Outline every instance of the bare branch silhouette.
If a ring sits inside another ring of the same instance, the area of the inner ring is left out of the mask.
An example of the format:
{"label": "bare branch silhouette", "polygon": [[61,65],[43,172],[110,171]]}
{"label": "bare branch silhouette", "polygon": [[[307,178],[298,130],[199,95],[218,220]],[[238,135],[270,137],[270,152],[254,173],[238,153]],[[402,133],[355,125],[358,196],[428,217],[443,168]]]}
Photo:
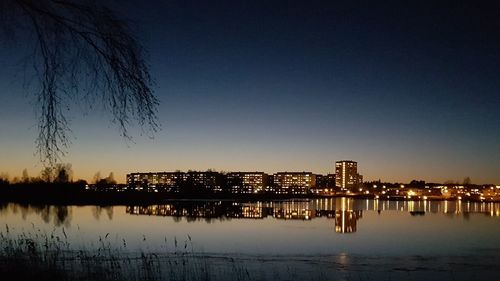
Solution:
{"label": "bare branch silhouette", "polygon": [[65,153],[70,143],[68,136],[70,130],[67,115],[70,103],[83,100],[91,108],[96,104],[102,105],[112,115],[112,122],[117,124],[123,137],[131,139],[128,128],[137,122],[150,137],[158,130],[159,126],[156,116],[158,101],[154,95],[152,87],[153,83],[149,71],[149,67],[144,58],[145,51],[130,30],[127,22],[118,18],[111,10],[95,1],[87,0],[4,0],[0,6],[0,36],[8,39],[16,37],[11,35],[17,31],[26,34],[31,34],[34,41],[32,57],[33,67],[38,78],[37,91],[37,103],[39,110],[37,150],[41,160],[53,166]]}

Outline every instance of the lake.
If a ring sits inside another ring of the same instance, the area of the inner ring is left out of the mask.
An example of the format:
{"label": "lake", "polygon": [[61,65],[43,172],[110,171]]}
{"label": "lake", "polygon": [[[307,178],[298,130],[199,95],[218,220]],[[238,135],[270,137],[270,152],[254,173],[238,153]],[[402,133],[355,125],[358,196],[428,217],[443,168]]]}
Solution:
{"label": "lake", "polygon": [[200,254],[203,259],[211,259],[220,266],[227,257],[238,260],[252,272],[274,272],[279,275],[290,274],[291,267],[296,278],[307,279],[317,273],[336,279],[386,280],[400,278],[419,279],[470,280],[493,277],[500,273],[500,204],[494,203],[451,201],[397,201],[365,200],[346,198],[275,201],[271,202],[197,201],[172,201],[162,205],[140,206],[35,206],[6,203],[0,205],[0,218],[3,225],[2,233],[9,232],[11,236],[26,233],[49,233],[67,240],[70,247],[91,249],[98,247],[99,241],[105,239],[109,244],[128,252],[161,252],[188,251]]}

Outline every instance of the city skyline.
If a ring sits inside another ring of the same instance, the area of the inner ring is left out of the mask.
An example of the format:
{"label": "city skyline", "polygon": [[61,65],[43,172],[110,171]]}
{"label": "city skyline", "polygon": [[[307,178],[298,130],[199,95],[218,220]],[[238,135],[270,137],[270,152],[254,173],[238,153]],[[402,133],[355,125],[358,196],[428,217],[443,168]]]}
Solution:
{"label": "city skyline", "polygon": [[[500,40],[496,34],[499,27],[495,4],[478,6],[473,3],[368,3],[362,6],[334,1],[330,3],[291,1],[274,3],[222,1],[215,4],[195,1],[152,1],[146,4],[130,2],[112,6],[117,13],[133,21],[138,37],[148,51],[156,94],[160,101],[158,117],[163,129],[152,140],[141,135],[141,128],[132,127],[133,142],[123,139],[106,112],[82,109],[80,104],[69,104],[70,138],[71,144],[61,162],[73,164],[74,178],[91,180],[98,170],[104,177],[112,171],[121,183],[131,171],[193,170],[260,171],[266,172],[307,170],[319,174],[333,173],[332,159],[354,159],[363,165],[364,181],[379,180],[404,183],[417,178],[431,182],[461,181],[468,176],[475,183],[500,183],[500,123],[499,106]],[[37,119],[33,89],[23,87],[23,44],[6,44],[0,71],[0,172],[19,177],[25,167],[31,176],[36,176],[43,167],[36,155]]]}
{"label": "city skyline", "polygon": [[[258,169],[236,170],[224,169],[206,168],[196,169],[190,168],[182,169],[178,168],[168,169],[154,169],[150,170],[138,169],[129,169],[123,174],[118,173],[110,169],[103,171],[99,170],[89,174],[85,177],[80,176],[83,173],[78,173],[74,166],[70,166],[71,170],[71,181],[84,180],[90,183],[94,183],[97,175],[100,179],[104,179],[112,174],[114,179],[120,184],[127,183],[127,175],[132,174],[165,173],[182,172],[182,173],[191,171],[196,172],[205,172],[210,171],[230,174],[245,173],[263,173],[267,175],[271,175],[281,173],[309,173],[322,176],[332,175],[336,175],[339,171],[335,164],[341,162],[352,162],[357,164],[357,161],[347,160],[342,160],[338,161],[332,161],[333,168],[324,172],[316,172],[306,168],[301,169],[279,170],[266,170]],[[354,174],[362,180],[358,182],[377,182],[375,181],[398,183],[408,183],[414,180],[420,181],[421,180],[431,183],[456,183],[460,184],[465,180],[469,181],[473,184],[483,185],[500,185],[500,182],[480,182],[468,176],[449,178],[446,180],[429,180],[424,177],[414,177],[410,176],[404,180],[391,180],[374,175],[366,179],[364,169],[362,173],[358,171]],[[42,165],[39,170],[32,170],[25,168],[17,173],[11,173],[0,170],[0,176],[7,176],[9,180],[20,181],[25,170],[30,178],[40,177],[43,167]]]}

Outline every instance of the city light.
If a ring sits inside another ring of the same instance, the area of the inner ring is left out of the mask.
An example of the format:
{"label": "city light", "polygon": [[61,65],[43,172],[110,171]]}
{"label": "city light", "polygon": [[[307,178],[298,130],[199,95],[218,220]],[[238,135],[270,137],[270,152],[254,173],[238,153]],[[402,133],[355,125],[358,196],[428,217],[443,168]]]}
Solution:
{"label": "city light", "polygon": [[[363,183],[361,175],[357,171],[358,166],[357,162],[345,160],[335,162],[335,174],[322,175],[309,172],[279,172],[272,174],[261,172],[233,172],[221,173],[209,170],[205,172],[195,171],[182,172],[136,173],[127,174],[127,185],[115,185],[110,189],[121,192],[131,190],[143,192],[166,193],[182,193],[187,188],[191,187],[190,192],[194,192],[206,194],[213,193],[226,193],[238,195],[266,196],[273,194],[284,196],[310,196],[325,197],[348,196],[352,197],[361,196],[369,198],[378,198],[382,195],[384,199],[421,201],[432,200],[452,200],[483,201],[500,202],[500,186],[485,185],[481,186],[477,185],[435,184],[426,184],[422,181],[409,185],[398,183],[384,183],[380,181]],[[87,190],[92,191],[98,190],[95,185],[88,185]]]}

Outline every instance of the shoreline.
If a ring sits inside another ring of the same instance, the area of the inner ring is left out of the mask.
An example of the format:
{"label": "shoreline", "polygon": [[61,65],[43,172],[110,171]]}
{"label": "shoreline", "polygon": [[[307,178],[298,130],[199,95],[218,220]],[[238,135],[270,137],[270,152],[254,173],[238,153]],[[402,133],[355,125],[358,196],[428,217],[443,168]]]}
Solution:
{"label": "shoreline", "polygon": [[17,190],[9,189],[0,189],[0,203],[42,204],[65,205],[145,205],[162,204],[172,201],[225,201],[246,202],[269,201],[304,200],[322,199],[331,198],[346,198],[391,201],[454,201],[488,203],[500,203],[500,200],[476,200],[472,198],[467,200],[462,200],[455,198],[446,198],[439,196],[430,196],[425,199],[419,198],[405,198],[402,196],[379,196],[377,199],[375,195],[358,195],[336,194],[331,195],[297,194],[290,195],[286,194],[227,194],[223,193],[217,194],[182,194],[160,193],[152,193],[132,191],[120,192],[102,191],[69,190],[55,189],[49,190],[43,188],[39,189],[21,189]]}

